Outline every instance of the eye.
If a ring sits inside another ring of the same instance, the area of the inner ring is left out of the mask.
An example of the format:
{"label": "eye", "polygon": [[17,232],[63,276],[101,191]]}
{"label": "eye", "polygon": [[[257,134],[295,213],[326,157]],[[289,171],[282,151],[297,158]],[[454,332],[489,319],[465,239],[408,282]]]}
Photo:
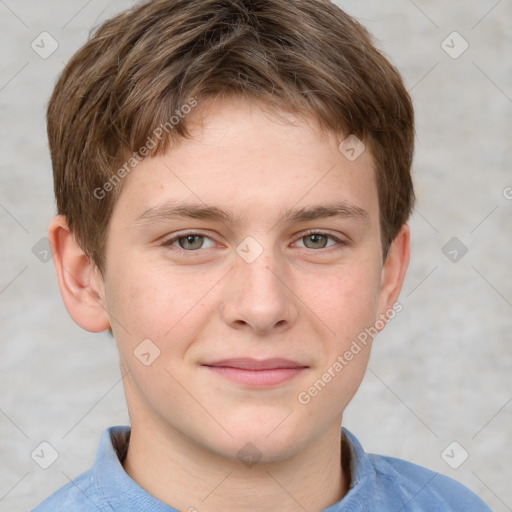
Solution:
{"label": "eye", "polygon": [[188,233],[173,237],[167,240],[162,244],[165,246],[172,246],[187,251],[195,251],[204,248],[213,247],[216,243],[207,236],[200,233]]}
{"label": "eye", "polygon": [[345,243],[338,238],[332,235],[326,233],[316,232],[309,232],[298,240],[303,242],[303,247],[310,249],[324,249],[336,245],[342,245]]}

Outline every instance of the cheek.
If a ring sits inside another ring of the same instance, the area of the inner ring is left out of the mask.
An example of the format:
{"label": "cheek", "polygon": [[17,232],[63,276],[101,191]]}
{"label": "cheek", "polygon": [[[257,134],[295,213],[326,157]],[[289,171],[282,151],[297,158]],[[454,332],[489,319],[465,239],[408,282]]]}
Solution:
{"label": "cheek", "polygon": [[116,267],[115,277],[107,282],[106,302],[113,321],[112,326],[117,339],[121,341],[120,352],[133,351],[142,340],[148,338],[155,342],[163,353],[170,350],[175,352],[185,350],[189,339],[193,340],[194,334],[202,328],[211,316],[212,310],[208,307],[214,294],[212,291],[222,275],[217,273],[198,273],[197,269],[193,272],[187,269],[169,271],[165,266],[144,265],[139,262],[133,265],[121,264]]}
{"label": "cheek", "polygon": [[352,267],[350,271],[338,273],[327,281],[322,293],[312,294],[309,298],[310,303],[325,327],[319,352],[318,366],[295,398],[302,413],[311,417],[323,418],[327,425],[341,416],[343,411],[356,392],[364,376],[370,354],[372,338],[367,329],[374,325],[377,310],[380,273],[371,265],[358,268]]}
{"label": "cheek", "polygon": [[317,287],[308,297],[308,303],[323,321],[336,341],[337,348],[342,348],[346,341],[356,336],[360,331],[374,323],[378,306],[378,296],[380,280],[380,271],[378,266],[368,264],[357,266],[353,265],[342,269],[324,280],[322,285]]}

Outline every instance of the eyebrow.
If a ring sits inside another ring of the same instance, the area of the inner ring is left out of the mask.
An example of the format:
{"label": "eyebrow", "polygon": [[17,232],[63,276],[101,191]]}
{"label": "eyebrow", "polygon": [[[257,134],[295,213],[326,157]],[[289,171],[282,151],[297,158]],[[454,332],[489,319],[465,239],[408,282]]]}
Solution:
{"label": "eyebrow", "polygon": [[292,209],[284,213],[280,219],[285,221],[294,222],[303,222],[333,217],[344,218],[351,218],[368,222],[369,220],[369,214],[362,208],[354,204],[343,201],[341,201],[331,204],[297,208]]}
{"label": "eyebrow", "polygon": [[[191,203],[165,203],[146,210],[135,219],[135,224],[142,224],[178,219],[195,219],[215,221],[232,224],[240,223],[240,216],[234,216],[228,211],[218,207]],[[340,201],[323,205],[306,206],[291,209],[281,213],[278,222],[305,222],[335,217],[340,218],[350,218],[368,223],[370,219],[368,212],[357,205],[344,201]]]}

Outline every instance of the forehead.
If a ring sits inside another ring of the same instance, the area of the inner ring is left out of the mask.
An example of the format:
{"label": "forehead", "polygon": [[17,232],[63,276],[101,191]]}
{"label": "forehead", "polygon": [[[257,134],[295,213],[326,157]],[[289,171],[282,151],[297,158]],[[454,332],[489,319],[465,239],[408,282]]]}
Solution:
{"label": "forehead", "polygon": [[182,139],[159,156],[144,159],[125,179],[119,201],[138,218],[145,211],[153,209],[163,202],[183,200],[201,205],[235,210],[238,217],[254,213],[263,216],[267,210],[282,211],[293,207],[309,205],[320,206],[324,203],[345,202],[367,211],[370,217],[378,214],[378,203],[373,158],[368,148],[353,161],[338,146],[347,136],[324,131],[313,118],[298,117],[288,112],[271,110],[264,104],[235,97],[211,102],[195,112],[186,120],[190,138]]}

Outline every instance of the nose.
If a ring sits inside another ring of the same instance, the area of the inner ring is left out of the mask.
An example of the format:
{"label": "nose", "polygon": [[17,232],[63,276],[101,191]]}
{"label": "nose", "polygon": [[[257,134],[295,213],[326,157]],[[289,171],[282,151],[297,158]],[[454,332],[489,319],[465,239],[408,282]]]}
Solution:
{"label": "nose", "polygon": [[270,334],[274,332],[281,332],[290,328],[298,320],[298,313],[297,304],[299,299],[294,293],[290,275],[285,262],[267,255],[265,250],[256,260],[250,263],[241,258],[237,257],[234,270],[229,277],[229,281],[224,290],[224,295],[221,310],[221,315],[226,324],[233,328],[250,330],[259,335]]}

